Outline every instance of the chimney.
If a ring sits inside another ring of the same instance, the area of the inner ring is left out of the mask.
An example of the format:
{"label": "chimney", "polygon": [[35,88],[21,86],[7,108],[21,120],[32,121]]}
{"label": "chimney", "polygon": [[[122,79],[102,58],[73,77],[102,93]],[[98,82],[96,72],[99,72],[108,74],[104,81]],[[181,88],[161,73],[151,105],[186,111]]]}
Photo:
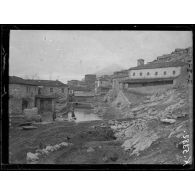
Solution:
{"label": "chimney", "polygon": [[138,59],[137,62],[137,66],[143,66],[144,64],[144,59]]}

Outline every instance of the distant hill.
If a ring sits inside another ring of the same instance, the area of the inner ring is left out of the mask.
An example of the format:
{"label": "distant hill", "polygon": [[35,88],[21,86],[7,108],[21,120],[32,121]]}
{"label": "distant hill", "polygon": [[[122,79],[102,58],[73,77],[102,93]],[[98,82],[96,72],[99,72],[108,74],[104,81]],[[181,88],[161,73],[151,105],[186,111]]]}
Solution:
{"label": "distant hill", "polygon": [[110,75],[114,73],[113,72],[122,70],[125,68],[117,64],[113,64],[111,65],[106,67],[94,73],[95,74],[98,76],[106,75]]}

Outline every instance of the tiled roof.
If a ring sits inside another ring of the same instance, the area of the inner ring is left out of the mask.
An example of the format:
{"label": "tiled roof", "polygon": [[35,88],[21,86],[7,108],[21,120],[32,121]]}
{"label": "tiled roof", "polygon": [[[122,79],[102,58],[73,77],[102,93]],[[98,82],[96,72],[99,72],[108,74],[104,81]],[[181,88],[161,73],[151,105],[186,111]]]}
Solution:
{"label": "tiled roof", "polygon": [[63,87],[67,86],[67,85],[57,80],[26,80],[38,86],[48,86],[51,87],[49,86],[54,87]]}
{"label": "tiled roof", "polygon": [[31,82],[16,76],[9,76],[9,84],[19,84],[28,85],[32,85],[37,86]]}
{"label": "tiled roof", "polygon": [[22,84],[27,85],[42,86],[60,87],[65,86],[63,87],[67,86],[67,85],[57,80],[56,81],[52,80],[39,80],[23,79],[22,78],[15,76],[10,76],[9,79],[9,83],[12,84]]}
{"label": "tiled roof", "polygon": [[146,83],[150,82],[163,81],[167,81],[172,80],[178,78],[176,77],[169,77],[165,78],[149,78],[135,79],[128,79],[120,82],[123,83],[141,83],[145,82]]}
{"label": "tiled roof", "polygon": [[135,67],[130,68],[129,70],[133,70],[148,69],[153,69],[160,68],[175,67],[188,65],[187,63],[179,61],[171,61],[169,62],[162,62],[148,63],[148,64]]}

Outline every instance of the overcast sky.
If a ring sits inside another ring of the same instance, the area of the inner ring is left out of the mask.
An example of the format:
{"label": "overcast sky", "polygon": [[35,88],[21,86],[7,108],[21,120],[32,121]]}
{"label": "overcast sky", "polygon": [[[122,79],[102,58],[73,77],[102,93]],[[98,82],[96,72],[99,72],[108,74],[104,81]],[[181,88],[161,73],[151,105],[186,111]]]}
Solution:
{"label": "overcast sky", "polygon": [[192,36],[191,32],[183,31],[104,31],[58,31],[26,30],[13,30],[10,34],[10,75],[20,76],[24,78],[28,76],[31,77],[36,74],[38,75],[40,79],[58,79],[64,82],[73,79],[82,79],[85,74],[96,72],[108,66],[117,65],[121,66],[124,69],[136,66],[138,58],[144,58],[146,63],[153,60],[160,55],[170,53],[176,48],[184,48],[192,46]]}

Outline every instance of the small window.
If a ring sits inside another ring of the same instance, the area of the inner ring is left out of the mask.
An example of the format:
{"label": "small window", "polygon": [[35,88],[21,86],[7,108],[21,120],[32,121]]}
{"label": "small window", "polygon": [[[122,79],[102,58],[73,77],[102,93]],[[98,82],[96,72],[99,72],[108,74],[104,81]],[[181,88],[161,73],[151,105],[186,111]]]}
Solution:
{"label": "small window", "polygon": [[164,75],[166,75],[166,71],[164,71]]}
{"label": "small window", "polygon": [[140,76],[142,76],[142,72],[140,72]]}
{"label": "small window", "polygon": [[53,92],[53,88],[50,88],[50,92]]}
{"label": "small window", "polygon": [[62,93],[64,93],[64,88],[61,89]]}
{"label": "small window", "polygon": [[134,71],[133,76],[135,76],[135,72]]}
{"label": "small window", "polygon": [[147,72],[147,76],[151,75],[149,74],[151,73]]}
{"label": "small window", "polygon": [[173,71],[173,75],[175,75],[175,73],[177,72]]}
{"label": "small window", "polygon": [[155,72],[155,75],[158,75],[158,72]]}

